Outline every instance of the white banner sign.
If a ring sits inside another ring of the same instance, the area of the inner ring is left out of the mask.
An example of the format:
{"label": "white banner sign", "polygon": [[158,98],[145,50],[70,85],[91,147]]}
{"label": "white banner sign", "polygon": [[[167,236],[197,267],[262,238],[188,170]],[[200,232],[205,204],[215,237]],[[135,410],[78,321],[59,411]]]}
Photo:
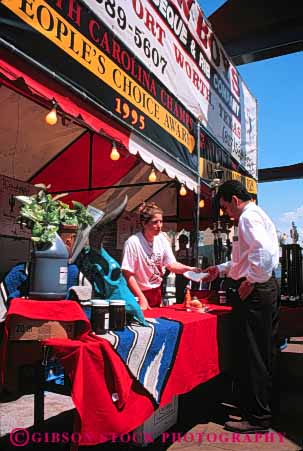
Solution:
{"label": "white banner sign", "polygon": [[[257,113],[256,100],[250,93],[213,32],[196,0],[82,0],[116,35],[149,69],[203,124],[225,149],[255,177],[257,172],[257,142],[256,121]],[[90,21],[90,37],[97,45],[106,50],[105,31],[101,30],[98,22]],[[173,110],[178,107],[174,105],[173,98],[163,91],[161,103],[177,117],[183,112]],[[115,55],[116,61],[124,56]]]}

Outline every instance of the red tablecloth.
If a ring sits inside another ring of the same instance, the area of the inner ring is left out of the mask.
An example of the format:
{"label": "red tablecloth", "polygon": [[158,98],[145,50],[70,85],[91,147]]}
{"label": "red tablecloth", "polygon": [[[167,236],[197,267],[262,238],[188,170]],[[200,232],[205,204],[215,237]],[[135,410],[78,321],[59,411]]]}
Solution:
{"label": "red tablecloth", "polygon": [[[51,346],[64,367],[72,383],[72,398],[80,418],[81,445],[95,444],[107,441],[111,438],[111,434],[120,434],[129,432],[144,422],[155,411],[155,405],[143,387],[132,377],[127,368],[108,341],[88,335],[89,325],[78,305],[70,301],[47,302],[47,307],[45,301],[35,301],[13,300],[6,321],[6,341],[9,319],[12,314],[21,314],[28,317],[43,319],[60,319],[69,320],[78,319],[84,322],[83,332],[77,340],[55,339],[48,339],[43,342]],[[164,317],[182,322],[183,328],[177,354],[161,399],[160,406],[169,403],[175,395],[186,393],[198,385],[219,374],[220,368],[217,336],[218,332],[218,317],[220,313],[228,311],[229,307],[214,306],[214,312],[201,314],[185,311],[182,306],[162,307],[145,312],[145,317]]]}
{"label": "red tablecloth", "polygon": [[[145,421],[155,411],[155,406],[147,393],[131,375],[126,367],[108,341],[89,335],[90,325],[79,305],[71,301],[30,301],[22,299],[13,299],[5,323],[3,342],[1,346],[1,376],[3,376],[8,338],[9,323],[13,315],[19,315],[29,318],[49,320],[80,321],[79,335],[76,340],[54,339],[45,340],[44,343],[51,346],[63,365],[72,383],[72,397],[80,418],[81,444],[95,444],[107,441],[113,433],[120,434],[129,432]],[[181,305],[157,308],[145,312],[145,316],[150,318],[163,317],[182,322],[183,328],[177,354],[161,399],[160,407],[171,401],[174,395],[186,393],[198,385],[217,375],[221,371],[218,344],[218,318],[221,314],[229,311],[231,307],[211,306],[214,310],[204,314],[188,312]],[[303,308],[291,308],[283,307],[281,311],[282,329],[288,335],[295,336],[294,324],[301,324],[297,333],[301,335],[303,320],[298,322],[298,315],[303,315]],[[113,394],[117,399],[113,402]]]}
{"label": "red tablecloth", "polygon": [[[52,346],[56,354],[60,359],[72,382],[72,397],[80,417],[81,444],[95,444],[109,440],[112,433],[120,434],[128,432],[140,425],[154,412],[155,406],[146,392],[132,377],[126,367],[106,340],[101,339],[97,342],[89,337],[86,341],[78,342],[67,340],[46,340],[45,343]],[[160,407],[171,401],[174,395],[186,393],[198,385],[219,374],[220,370],[217,337],[217,313],[228,309],[216,306],[216,313],[203,314],[187,312],[180,306],[175,307],[159,308],[146,312],[146,317],[163,317],[179,321],[184,325],[175,362],[173,366],[161,399]],[[118,394],[119,400],[114,403],[112,397],[114,393]]]}

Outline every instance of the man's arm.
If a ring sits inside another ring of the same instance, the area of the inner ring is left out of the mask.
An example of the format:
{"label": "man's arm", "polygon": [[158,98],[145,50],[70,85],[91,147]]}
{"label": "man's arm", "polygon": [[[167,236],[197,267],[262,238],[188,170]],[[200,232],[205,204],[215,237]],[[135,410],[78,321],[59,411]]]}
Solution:
{"label": "man's arm", "polygon": [[249,268],[246,279],[252,284],[256,282],[266,282],[271,276],[274,268],[278,260],[279,247],[277,237],[266,230],[264,223],[256,214],[250,218],[246,218],[241,225],[243,228],[243,236],[245,237],[245,241],[249,244],[248,261]]}
{"label": "man's arm", "polygon": [[140,288],[133,273],[130,273],[132,272],[126,270],[122,270],[124,276],[127,282],[129,287],[135,296],[138,297],[140,308],[141,306],[142,310],[151,309],[145,296],[143,292]]}
{"label": "man's arm", "polygon": [[219,276],[228,275],[229,272],[231,268],[232,264],[231,260],[217,265],[218,271],[219,269]]}
{"label": "man's arm", "polygon": [[204,269],[203,271],[204,273],[208,273],[208,276],[204,278],[205,283],[206,282],[211,282],[213,281],[220,276],[225,275],[227,275],[231,267],[231,261],[229,261],[215,266],[211,266]]}
{"label": "man's arm", "polygon": [[256,282],[266,282],[270,277],[275,265],[275,255],[278,255],[278,239],[271,231],[267,231],[264,222],[265,221],[255,214],[244,219],[241,223],[242,232],[245,239],[249,246],[248,261],[249,269],[245,280],[241,284],[238,290],[241,300],[246,300],[254,290]]}

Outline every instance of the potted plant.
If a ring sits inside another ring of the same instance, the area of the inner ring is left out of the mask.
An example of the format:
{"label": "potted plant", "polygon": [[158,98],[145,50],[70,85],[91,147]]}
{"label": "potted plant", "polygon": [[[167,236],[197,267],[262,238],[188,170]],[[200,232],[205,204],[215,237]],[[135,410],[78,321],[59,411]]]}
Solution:
{"label": "potted plant", "polygon": [[53,243],[56,238],[56,233],[68,226],[74,226],[74,228],[84,228],[88,225],[92,225],[94,221],[92,216],[88,212],[85,206],[81,203],[76,201],[72,201],[73,208],[70,208],[68,204],[64,203],[60,199],[68,195],[68,193],[63,193],[53,196],[48,191],[51,185],[37,184],[36,187],[41,189],[37,193],[30,196],[15,196],[23,204],[21,208],[18,220],[21,224],[30,228],[32,232],[32,240],[40,249]]}
{"label": "potted plant", "polygon": [[68,230],[69,240],[65,239],[67,247],[58,234],[67,228],[74,227],[73,234],[78,229],[83,229],[94,223],[94,219],[88,212],[85,206],[79,202],[72,201],[73,207],[71,207],[60,199],[68,194],[64,193],[53,196],[48,192],[50,185],[38,184],[39,192],[30,196],[15,196],[22,204],[18,221],[31,229],[34,248],[32,253],[31,264],[29,288],[29,294],[31,298],[64,299],[67,289],[67,266],[71,248],[73,243],[70,239],[71,230]]}

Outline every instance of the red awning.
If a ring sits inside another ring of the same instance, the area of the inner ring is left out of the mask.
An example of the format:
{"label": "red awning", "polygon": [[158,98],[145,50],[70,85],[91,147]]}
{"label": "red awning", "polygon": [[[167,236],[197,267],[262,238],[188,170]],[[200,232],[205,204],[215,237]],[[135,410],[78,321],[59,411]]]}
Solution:
{"label": "red awning", "polygon": [[129,135],[129,131],[123,128],[116,122],[111,121],[107,118],[103,117],[95,108],[92,112],[90,105],[86,104],[78,97],[69,92],[58,83],[41,73],[38,74],[35,69],[19,59],[12,63],[5,53],[4,57],[0,51],[0,82],[23,94],[31,97],[47,108],[51,107],[51,101],[55,100],[58,105],[58,110],[76,119],[79,119],[85,123],[87,127],[97,132],[105,135],[109,138],[118,142],[128,149]]}
{"label": "red awning", "polygon": [[[0,50],[0,82],[3,86],[0,98],[3,103],[8,102],[7,116],[0,121],[4,131],[5,145],[8,150],[7,157],[2,154],[2,163],[9,159],[4,171],[8,176],[33,183],[51,184],[51,192],[70,192],[64,201],[77,200],[86,205],[91,204],[102,209],[109,200],[127,194],[129,198],[128,210],[132,211],[144,200],[153,198],[171,179],[176,179],[188,187],[188,195],[181,200],[186,204],[186,212],[180,212],[180,217],[188,219],[187,228],[192,228],[193,196],[191,189],[196,189],[196,179],[181,167],[149,143],[123,127],[116,121],[109,119],[98,110],[55,80],[46,75],[19,58]],[[59,121],[55,128],[45,124],[43,115],[50,109],[53,100],[57,102],[59,115],[68,117],[67,121]],[[161,204],[165,211],[169,210],[171,215],[176,216],[176,209],[170,207],[176,204],[176,197],[170,198],[162,193]],[[113,140],[119,145],[120,158],[117,162],[109,159]],[[159,185],[153,184],[146,185],[151,165],[156,169]]]}
{"label": "red awning", "polygon": [[57,102],[59,114],[60,113],[81,121],[82,125],[104,136],[109,140],[115,141],[130,152],[133,156],[139,155],[148,165],[152,165],[161,172],[165,172],[172,179],[176,178],[179,182],[184,184],[191,190],[197,190],[196,177],[185,170],[178,162],[173,160],[166,155],[154,146],[119,124],[117,120],[111,120],[90,103],[83,100],[80,95],[78,96],[55,80],[19,58],[0,50],[0,82],[25,96],[50,109],[52,100]]}
{"label": "red awning", "polygon": [[[96,198],[102,195],[106,190],[100,188],[115,185],[137,164],[138,159],[130,154],[126,151],[120,151],[120,158],[118,163],[111,160],[109,156],[111,151],[112,145],[111,141],[101,136],[87,132],[50,162],[47,166],[31,179],[31,183],[47,183],[51,184],[51,192],[65,191],[71,194],[63,199],[66,203],[70,200],[78,200],[86,205],[93,202]],[[99,189],[94,191],[94,187]]]}

